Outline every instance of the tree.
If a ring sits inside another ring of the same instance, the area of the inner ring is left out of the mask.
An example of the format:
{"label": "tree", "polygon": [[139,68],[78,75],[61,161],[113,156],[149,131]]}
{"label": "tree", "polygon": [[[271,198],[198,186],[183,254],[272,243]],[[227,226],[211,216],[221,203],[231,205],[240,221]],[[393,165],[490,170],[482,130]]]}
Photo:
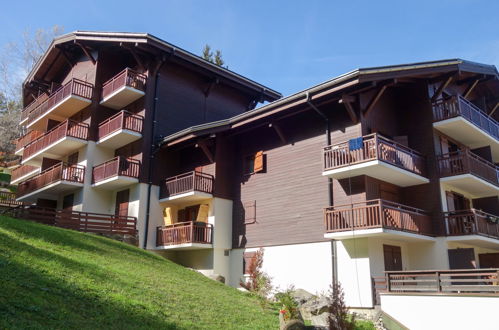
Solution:
{"label": "tree", "polygon": [[15,147],[14,142],[22,133],[20,126],[18,125],[22,108],[22,84],[25,78],[48,47],[54,37],[62,33],[63,28],[56,25],[49,29],[39,29],[35,31],[26,30],[21,37],[21,41],[5,44],[0,51],[0,151],[6,154],[5,159],[14,158],[13,154]]}
{"label": "tree", "polygon": [[[225,62],[222,57],[222,53],[220,50],[216,50],[214,55],[213,53],[210,46],[207,44],[203,47],[202,58],[218,66],[223,67],[224,67]],[[224,68],[228,68],[227,66]]]}

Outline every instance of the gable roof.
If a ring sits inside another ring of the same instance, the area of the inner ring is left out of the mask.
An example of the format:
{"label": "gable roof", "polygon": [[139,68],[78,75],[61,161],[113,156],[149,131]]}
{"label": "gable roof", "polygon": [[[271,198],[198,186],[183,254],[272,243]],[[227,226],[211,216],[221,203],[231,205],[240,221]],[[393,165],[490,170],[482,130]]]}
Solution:
{"label": "gable roof", "polygon": [[269,116],[276,113],[307,102],[307,100],[312,100],[328,94],[339,92],[366,82],[373,82],[406,77],[422,77],[433,74],[441,74],[449,72],[467,72],[492,76],[497,80],[499,77],[499,73],[497,69],[494,65],[489,65],[458,59],[443,60],[386,66],[366,68],[360,68],[336,77],[324,82],[255,109],[235,116],[225,120],[207,123],[190,127],[165,137],[161,142],[159,146],[163,146],[189,140],[189,139],[238,127],[255,120]]}

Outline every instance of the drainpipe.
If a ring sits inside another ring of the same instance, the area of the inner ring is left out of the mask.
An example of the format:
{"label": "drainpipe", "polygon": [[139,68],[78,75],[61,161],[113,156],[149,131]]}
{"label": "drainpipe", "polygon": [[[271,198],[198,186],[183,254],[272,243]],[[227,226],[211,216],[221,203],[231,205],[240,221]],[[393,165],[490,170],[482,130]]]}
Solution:
{"label": "drainpipe", "polygon": [[[148,184],[147,197],[146,203],[145,232],[145,236],[143,245],[143,249],[147,249],[150,213],[151,203],[152,179],[152,173],[154,162],[155,142],[156,120],[156,112],[158,97],[157,98],[158,88],[158,82],[160,74],[161,69],[168,59],[162,58],[158,68],[155,71],[154,94],[152,111],[151,115],[152,119],[152,127],[150,135],[150,143],[148,176],[147,180]],[[171,55],[169,56],[173,55],[174,49]]]}
{"label": "drainpipe", "polygon": [[[312,102],[309,92],[305,92],[306,102],[309,106],[323,118],[326,124],[326,142],[328,146],[331,145],[331,133],[330,122],[329,117],[317,108]],[[333,239],[331,242],[332,266],[332,281],[333,285],[337,285],[337,242]],[[332,206],[334,201],[333,200],[333,195],[332,191],[333,179],[328,178],[328,195],[329,205]]]}

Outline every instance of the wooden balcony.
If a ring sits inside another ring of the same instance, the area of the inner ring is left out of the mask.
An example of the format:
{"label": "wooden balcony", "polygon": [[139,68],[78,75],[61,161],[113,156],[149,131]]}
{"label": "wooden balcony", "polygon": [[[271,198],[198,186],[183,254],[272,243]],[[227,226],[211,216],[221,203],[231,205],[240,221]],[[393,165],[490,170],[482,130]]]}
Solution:
{"label": "wooden balcony", "polygon": [[423,210],[384,200],[377,199],[358,203],[335,206],[324,209],[325,232],[326,230],[325,238],[344,239],[350,239],[356,237],[383,236],[407,240],[409,239],[422,240],[432,239],[422,235],[432,236],[432,226],[430,216]]}
{"label": "wooden balcony", "polygon": [[29,117],[29,114],[37,107],[46,100],[47,100],[48,96],[47,94],[41,94],[29,104],[22,109],[21,114],[21,120],[20,124],[23,125],[25,124]]}
{"label": "wooden balcony", "polygon": [[160,184],[160,202],[166,202],[173,201],[186,202],[197,201],[213,197],[213,193],[214,177],[211,175],[199,172],[194,171],[168,178]]}
{"label": "wooden balcony", "polygon": [[61,159],[65,156],[87,144],[88,137],[89,125],[85,123],[81,123],[70,120],[66,120],[25,146],[23,153],[23,159],[22,163],[36,166],[40,166],[43,157],[46,157],[56,159]]}
{"label": "wooden balcony", "polygon": [[0,208],[7,208],[19,206],[24,204],[25,203],[16,200],[16,194],[12,192],[0,191]]}
{"label": "wooden balcony", "polygon": [[[480,246],[497,248],[499,241],[499,216],[498,216],[474,209],[470,209],[444,213],[444,216],[446,235],[453,238],[451,240],[466,242]],[[481,236],[489,239],[480,239]]]}
{"label": "wooden balcony", "polygon": [[57,120],[63,120],[72,116],[89,105],[90,105],[94,88],[92,84],[73,78],[73,79],[61,87],[53,93],[43,102],[34,108],[29,114],[27,122],[27,128],[42,130],[45,127],[47,119],[50,118]]}
{"label": "wooden balcony", "polygon": [[137,219],[134,217],[95,213],[73,211],[59,210],[34,206],[28,206],[21,208],[14,209],[7,213],[14,217],[33,221],[64,228],[85,232],[107,234],[136,235],[137,232],[136,227]]}
{"label": "wooden balcony", "polygon": [[98,139],[97,143],[99,146],[117,149],[141,138],[142,137],[142,133],[144,117],[139,115],[133,114],[127,111],[123,110],[99,124],[98,131]]}
{"label": "wooden balcony", "polygon": [[468,192],[474,196],[479,197],[485,197],[499,194],[499,167],[492,163],[468,151],[460,151],[442,155],[437,158],[439,167],[440,177],[440,181],[458,189]]}
{"label": "wooden balcony", "polygon": [[115,190],[131,184],[138,183],[138,181],[140,170],[140,161],[133,159],[129,159],[122,157],[117,157],[97,166],[93,167],[92,174],[92,186],[104,189]]}
{"label": "wooden balcony", "polygon": [[27,165],[22,165],[11,171],[11,184],[15,185],[16,184],[26,180],[31,177],[39,173],[40,172],[40,168],[35,166]]}
{"label": "wooden balcony", "polygon": [[213,227],[211,224],[202,222],[182,222],[166,226],[157,227],[157,238],[156,243],[157,249],[197,249],[212,248],[212,241]]}
{"label": "wooden balcony", "polygon": [[18,186],[17,195],[17,199],[23,201],[46,195],[53,196],[75,190],[83,186],[85,167],[78,165],[69,165],[61,162],[45,170],[33,177],[25,181],[21,182]]}
{"label": "wooden balcony", "polygon": [[130,69],[128,67],[103,84],[102,91],[102,101],[99,103],[107,107],[115,109],[120,109],[145,95],[145,86],[147,78],[146,74],[141,74]]}
{"label": "wooden balcony", "polygon": [[386,281],[386,289],[380,292],[438,294],[449,293],[466,295],[469,294],[476,295],[480,293],[499,293],[499,269],[461,269],[457,270],[427,270],[405,271],[391,271],[385,272]]}
{"label": "wooden balcony", "polygon": [[27,133],[21,137],[17,139],[16,143],[15,154],[18,155],[23,155],[24,148],[25,146],[44,134],[44,132],[40,131],[32,130]]}
{"label": "wooden balcony", "polygon": [[425,158],[418,152],[405,146],[376,134],[372,134],[362,137],[362,143],[356,148],[351,147],[351,141],[347,141],[333,145],[324,148],[323,154],[324,170],[323,175],[337,179],[341,179],[363,175],[370,176],[403,187],[427,183],[430,181],[425,177]]}
{"label": "wooden balcony", "polygon": [[444,100],[439,101],[433,104],[434,127],[453,139],[462,143],[472,149],[490,145],[492,150],[494,160],[499,160],[499,123],[482,111],[475,105],[460,96],[455,96]]}

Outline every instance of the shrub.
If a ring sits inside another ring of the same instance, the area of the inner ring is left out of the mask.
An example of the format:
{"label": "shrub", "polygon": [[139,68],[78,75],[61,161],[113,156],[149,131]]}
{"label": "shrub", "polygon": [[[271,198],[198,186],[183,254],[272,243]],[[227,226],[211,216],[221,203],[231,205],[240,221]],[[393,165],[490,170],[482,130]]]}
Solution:
{"label": "shrub", "polygon": [[275,293],[275,299],[280,303],[281,307],[280,312],[283,316],[284,320],[298,319],[299,317],[298,304],[295,300],[292,294],[295,288],[291,286],[286,290],[282,292]]}
{"label": "shrub", "polygon": [[342,288],[340,284],[335,284],[331,286],[329,301],[329,306],[328,310],[330,314],[329,319],[329,330],[355,330],[355,314],[349,315],[348,310],[344,302],[344,293]]}
{"label": "shrub", "polygon": [[248,273],[249,277],[246,281],[241,279],[240,284],[241,286],[249,291],[257,294],[263,297],[267,297],[272,289],[271,280],[270,276],[264,272],[262,270],[264,251],[261,247],[250,260],[248,268]]}

